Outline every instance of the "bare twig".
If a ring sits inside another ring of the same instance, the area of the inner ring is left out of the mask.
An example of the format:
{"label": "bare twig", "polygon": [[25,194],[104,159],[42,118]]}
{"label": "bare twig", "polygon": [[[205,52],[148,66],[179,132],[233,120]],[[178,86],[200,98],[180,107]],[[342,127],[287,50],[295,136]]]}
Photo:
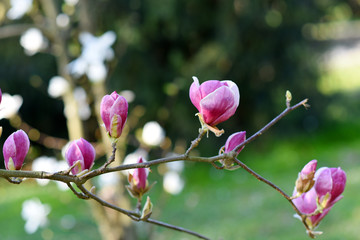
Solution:
{"label": "bare twig", "polygon": [[304,106],[306,108],[309,106],[307,105],[308,99],[305,99],[291,107],[288,107],[281,113],[271,121],[267,124],[261,129],[241,144],[236,147],[233,151],[235,152],[241,148],[254,140],[261,135],[267,130],[271,127],[281,119],[289,113],[294,110],[300,107],[300,106]]}
{"label": "bare twig", "polygon": [[178,231],[186,233],[197,237],[201,239],[204,239],[208,240],[211,238],[208,238],[202,235],[197,233],[184,228],[179,227],[169,224],[159,221],[152,219],[148,218],[150,219],[145,220],[145,222],[151,223],[156,225],[164,227]]}
{"label": "bare twig", "polygon": [[202,128],[201,128],[199,132],[199,133],[198,137],[194,140],[192,141],[190,146],[185,153],[184,156],[188,156],[191,151],[196,147],[197,147],[203,137],[206,133],[207,131]]}

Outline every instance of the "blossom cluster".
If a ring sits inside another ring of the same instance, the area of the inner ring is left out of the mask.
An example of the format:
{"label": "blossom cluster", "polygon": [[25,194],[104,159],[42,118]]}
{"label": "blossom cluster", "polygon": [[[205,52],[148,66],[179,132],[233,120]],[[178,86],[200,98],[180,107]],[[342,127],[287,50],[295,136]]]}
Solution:
{"label": "blossom cluster", "polygon": [[[311,160],[302,170],[299,174],[295,184],[295,189],[291,198],[293,203],[303,216],[299,216],[304,220],[310,231],[314,230],[331,209],[342,197],[346,182],[346,173],[340,168],[334,168],[322,167],[316,171],[317,160]],[[240,100],[240,94],[237,85],[231,81],[210,80],[200,84],[198,78],[193,77],[193,82],[189,90],[189,98],[198,111],[198,115],[203,132],[212,131],[217,136],[223,135],[224,131],[217,128],[218,124],[227,120],[236,113]],[[128,116],[128,103],[126,99],[115,91],[103,97],[100,106],[100,115],[103,122],[103,126],[111,140],[115,144],[123,132]],[[69,170],[73,175],[80,176],[89,171],[93,167],[96,155],[94,147],[87,140],[80,138],[69,143],[65,153],[65,158],[69,166]],[[30,142],[26,133],[22,130],[18,130],[10,135],[6,140],[3,147],[4,162],[7,170],[20,170],[30,147]],[[227,139],[224,146],[220,148],[219,154],[224,158],[219,160],[221,168],[232,170],[240,167],[234,160],[236,156],[242,151],[246,143],[246,130],[232,133]],[[132,197],[137,198],[140,202],[144,194],[148,192],[152,185],[149,186],[148,179],[149,169],[138,167],[128,172],[128,180],[129,184],[126,188]],[[144,219],[151,214],[151,201],[147,199],[146,210],[143,210]],[[139,156],[137,161],[138,165],[146,162],[143,156]],[[287,95],[287,106],[289,107],[291,98]],[[2,93],[0,88],[0,104],[2,99]]]}
{"label": "blossom cluster", "polygon": [[307,215],[306,218],[306,222],[310,229],[311,230],[315,229],[323,218],[327,215],[336,202],[343,198],[342,194],[344,190],[346,182],[346,173],[340,168],[333,168],[323,167],[315,171],[317,166],[317,160],[312,160],[305,166],[299,174],[293,194],[293,202],[300,212]]}

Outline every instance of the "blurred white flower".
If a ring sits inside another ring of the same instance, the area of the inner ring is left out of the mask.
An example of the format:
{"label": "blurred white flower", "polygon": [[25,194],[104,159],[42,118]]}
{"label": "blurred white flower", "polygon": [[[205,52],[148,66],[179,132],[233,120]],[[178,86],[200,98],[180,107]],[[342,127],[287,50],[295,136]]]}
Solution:
{"label": "blurred white flower", "polygon": [[[51,173],[52,173],[69,169],[68,168],[68,164],[64,161],[57,161],[57,159],[53,157],[41,156],[40,156],[33,161],[32,166],[32,170],[35,171],[45,171]],[[64,183],[63,182],[55,181],[59,189],[63,191],[68,190],[68,186]],[[39,185],[44,186],[48,184],[50,180],[46,179],[36,179],[36,180]]]}
{"label": "blurred white flower", "polygon": [[165,132],[161,126],[160,125],[160,124],[154,121],[152,121],[147,123],[146,123],[143,128],[142,135],[142,140],[148,145],[153,146],[157,146],[161,144],[165,137]]}
{"label": "blurred white flower", "polygon": [[90,118],[91,114],[91,110],[89,105],[87,101],[87,95],[85,90],[81,87],[78,87],[74,89],[74,93],[73,93],[78,105],[78,113],[80,117],[81,120],[86,120]]}
{"label": "blurred white flower", "polygon": [[[63,171],[68,169],[69,167],[66,161],[64,160],[60,160],[62,161],[57,161],[57,170],[55,171]],[[57,186],[59,190],[64,191],[70,190],[69,189],[66,183],[58,181],[55,181]]]}
{"label": "blurred white flower", "polygon": [[86,74],[91,81],[94,82],[99,82],[104,81],[107,75],[107,70],[105,64],[100,62],[96,62],[98,63],[90,64],[89,64],[87,69],[86,70]]}
{"label": "blurred white flower", "polygon": [[11,7],[8,11],[7,13],[7,17],[12,20],[21,18],[24,14],[30,10],[32,6],[32,0],[11,0],[10,3]]}
{"label": "blurred white flower", "polygon": [[166,165],[169,171],[173,171],[179,173],[181,173],[183,171],[184,167],[184,161],[173,161],[175,162],[170,162],[166,163]]}
{"label": "blurred white flower", "polygon": [[89,33],[85,32],[80,34],[79,39],[82,45],[82,52],[80,57],[71,62],[68,66],[69,72],[76,77],[79,77],[86,74],[90,80],[90,81],[95,82],[104,81],[107,74],[107,70],[104,64],[105,60],[110,60],[114,57],[114,53],[111,45],[115,42],[116,38],[116,34],[112,31],[108,31],[101,36],[100,37],[96,37]]}
{"label": "blurred white flower", "polygon": [[0,106],[0,119],[6,118],[8,119],[12,117],[17,113],[21,106],[23,102],[23,98],[19,95],[15,95],[11,96],[10,94],[4,93],[3,92],[2,99]]}
{"label": "blurred white flower", "polygon": [[63,13],[59,14],[56,18],[56,23],[59,27],[64,28],[68,26],[70,22],[70,19],[68,15]]}
{"label": "blurred white flower", "polygon": [[21,46],[25,49],[25,53],[28,55],[33,55],[42,49],[45,49],[47,46],[47,39],[45,38],[40,30],[36,28],[30,28],[21,35],[20,42]]}
{"label": "blurred white flower", "polygon": [[50,206],[46,204],[42,204],[40,200],[37,198],[32,198],[34,199],[27,200],[23,202],[22,206],[22,210],[21,214],[23,219],[26,221],[25,226],[25,230],[28,234],[32,234],[36,232],[39,227],[45,227],[48,222],[47,216],[50,212],[51,210]]}
{"label": "blurred white flower", "polygon": [[171,194],[176,195],[180,193],[183,189],[185,184],[184,181],[177,172],[173,171],[168,171],[170,172],[165,173],[163,181],[163,187],[165,191]]}
{"label": "blurred white flower", "polygon": [[73,6],[77,4],[79,0],[65,0],[65,3],[69,5]]}
{"label": "blurred white flower", "polygon": [[[35,159],[32,164],[32,170],[35,171],[44,171],[52,173],[58,171],[57,166],[58,164],[56,158],[44,156],[42,156]],[[37,183],[42,186],[43,186],[48,184],[50,180],[46,179],[36,179]]]}
{"label": "blurred white flower", "polygon": [[[123,165],[130,164],[134,164],[138,162],[139,157],[142,157],[145,163],[148,156],[148,154],[146,150],[140,148],[138,149],[132,153],[129,154],[124,158]],[[128,170],[122,171],[120,172],[124,173],[127,177],[128,173],[133,174],[134,169],[130,169]]]}
{"label": "blurred white flower", "polygon": [[69,88],[70,86],[67,80],[60,76],[55,76],[50,79],[48,89],[48,93],[51,97],[56,98],[61,96],[64,95]]}
{"label": "blurred white flower", "polygon": [[103,174],[98,177],[98,183],[100,188],[103,188],[109,186],[115,186],[119,183],[120,179],[120,177],[118,173],[116,172],[110,172],[112,173]]}
{"label": "blurred white flower", "polygon": [[129,90],[124,90],[120,92],[119,95],[123,96],[127,101],[129,103],[133,102],[135,98],[135,93],[133,91]]}

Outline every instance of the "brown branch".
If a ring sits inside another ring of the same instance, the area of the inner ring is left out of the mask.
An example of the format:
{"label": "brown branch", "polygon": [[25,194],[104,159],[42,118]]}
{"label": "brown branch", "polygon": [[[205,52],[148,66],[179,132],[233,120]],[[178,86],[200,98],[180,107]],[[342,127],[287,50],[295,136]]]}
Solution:
{"label": "brown branch", "polygon": [[164,227],[178,231],[186,233],[192,235],[201,239],[205,239],[208,240],[211,238],[208,238],[202,235],[197,233],[184,228],[179,227],[169,224],[159,221],[152,219],[148,218],[150,219],[145,220],[145,222],[151,223],[156,225]]}
{"label": "brown branch", "polygon": [[105,201],[89,191],[82,185],[78,185],[78,188],[86,195],[90,198],[96,201],[103,206],[113,209],[126,215],[132,219],[132,220],[139,221],[143,221],[174,230],[186,233],[197,237],[203,239],[210,239],[200,234],[190,230],[180,227],[166,223],[152,219],[149,218],[144,220],[140,219],[140,215],[136,212],[131,211],[124,209],[112,204]]}
{"label": "brown branch", "polygon": [[240,166],[249,173],[257,179],[262,182],[263,182],[271,187],[281,194],[290,204],[295,211],[301,218],[304,225],[310,237],[313,237],[311,233],[312,231],[306,222],[306,215],[305,215],[302,213],[300,211],[295,205],[292,200],[292,198],[288,195],[281,189],[276,185],[270,181],[258,174],[250,168],[245,164],[236,158],[232,159]]}
{"label": "brown branch", "polygon": [[289,113],[294,110],[300,107],[300,106],[304,106],[306,109],[308,106],[307,104],[308,100],[309,99],[305,99],[291,107],[288,107],[281,113],[257,132],[247,139],[241,144],[236,147],[233,151],[235,152],[241,148],[254,140],[261,135],[267,130],[284,117]]}

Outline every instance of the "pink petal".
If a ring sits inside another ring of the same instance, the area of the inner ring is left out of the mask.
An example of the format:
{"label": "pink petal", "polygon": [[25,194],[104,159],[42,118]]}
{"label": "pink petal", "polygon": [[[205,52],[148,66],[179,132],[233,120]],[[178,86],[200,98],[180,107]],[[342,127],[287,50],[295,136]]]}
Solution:
{"label": "pink petal", "polygon": [[[225,153],[227,153],[231,151],[237,147],[239,145],[245,141],[246,137],[246,131],[242,131],[240,132],[234,133],[231,135],[230,135],[225,144]],[[243,146],[237,151],[239,154],[244,147],[245,146]]]}
{"label": "pink petal", "polygon": [[200,105],[201,109],[200,113],[202,113],[205,122],[210,125],[213,126],[228,119],[234,114],[236,109],[233,108],[234,103],[234,94],[228,87],[224,86],[217,89],[213,92],[208,95],[200,101]]}
{"label": "pink petal", "polygon": [[330,168],[324,167],[318,170],[315,175],[315,183],[314,187],[316,191],[320,197],[324,196],[328,193],[332,193],[331,192],[333,185],[333,181],[331,175],[331,170],[329,169]]}
{"label": "pink petal", "polygon": [[198,77],[193,77],[194,82],[192,84],[190,87],[189,94],[190,99],[193,104],[198,110],[200,113],[200,107],[201,95],[199,82],[197,78]]}

